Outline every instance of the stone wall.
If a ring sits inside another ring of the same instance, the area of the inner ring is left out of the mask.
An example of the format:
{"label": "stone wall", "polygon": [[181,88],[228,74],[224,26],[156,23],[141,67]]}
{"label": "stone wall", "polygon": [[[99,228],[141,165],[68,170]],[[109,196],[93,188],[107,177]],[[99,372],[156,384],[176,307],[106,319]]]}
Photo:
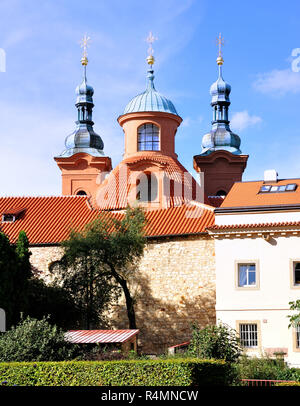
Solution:
{"label": "stone wall", "polygon": [[[200,236],[186,236],[153,240],[149,240],[143,256],[139,263],[134,279],[130,282],[130,289],[136,301],[135,307],[136,311],[137,325],[140,330],[139,339],[139,348],[145,353],[162,353],[169,347],[189,340],[191,331],[191,323],[196,322],[203,326],[215,322],[215,270],[214,241],[207,235]],[[60,247],[31,247],[33,265],[43,271],[47,281],[51,279],[47,273],[48,265],[51,261],[59,259],[61,252]],[[111,321],[111,328],[128,328],[128,322],[124,300],[120,299],[120,303],[113,306]]]}
{"label": "stone wall", "polygon": [[50,246],[30,246],[31,255],[30,260],[36,275],[44,279],[47,284],[52,281],[52,275],[49,271],[49,266],[51,263],[60,259],[62,255],[62,248],[59,246],[48,245]]}

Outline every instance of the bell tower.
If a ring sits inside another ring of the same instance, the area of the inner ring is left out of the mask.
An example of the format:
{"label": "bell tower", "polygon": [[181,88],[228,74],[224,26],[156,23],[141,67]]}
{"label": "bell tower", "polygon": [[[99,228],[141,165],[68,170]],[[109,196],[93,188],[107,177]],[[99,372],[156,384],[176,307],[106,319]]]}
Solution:
{"label": "bell tower", "polygon": [[221,47],[223,43],[223,39],[220,34],[218,39],[219,51],[217,61],[219,73],[217,81],[213,83],[210,89],[210,93],[212,97],[211,104],[213,112],[212,128],[210,132],[204,135],[202,141],[202,150],[199,155],[195,155],[193,161],[195,171],[204,173],[204,193],[208,196],[217,196],[226,195],[229,191],[234,183],[242,180],[242,175],[246,167],[248,156],[243,154],[240,149],[241,140],[239,136],[231,131],[228,113],[230,102],[229,96],[231,91],[231,86],[225,82],[222,76],[222,70],[223,60]]}
{"label": "bell tower", "polygon": [[81,62],[83,69],[83,78],[81,83],[76,89],[77,96],[75,105],[77,109],[77,116],[76,127],[73,133],[68,136],[65,141],[65,150],[58,156],[54,158],[62,173],[62,195],[88,195],[95,198],[97,190],[106,173],[112,170],[111,159],[105,155],[103,150],[104,144],[100,136],[96,134],[93,128],[94,122],[92,121],[93,99],[94,90],[91,86],[87,84],[86,68],[88,63],[87,52],[89,37],[84,36],[82,41],[83,55]]}

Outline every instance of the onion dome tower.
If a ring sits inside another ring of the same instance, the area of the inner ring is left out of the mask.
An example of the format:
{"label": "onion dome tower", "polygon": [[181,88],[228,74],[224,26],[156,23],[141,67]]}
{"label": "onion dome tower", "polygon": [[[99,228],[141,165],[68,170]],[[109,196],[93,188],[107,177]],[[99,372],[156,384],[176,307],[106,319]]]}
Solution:
{"label": "onion dome tower", "polygon": [[194,168],[199,172],[204,172],[204,184],[205,192],[208,196],[225,195],[228,193],[234,182],[241,180],[243,172],[246,166],[248,155],[243,155],[240,149],[241,140],[239,136],[231,131],[228,113],[230,102],[229,96],[231,91],[231,87],[228,83],[224,81],[222,74],[222,66],[224,62],[222,55],[221,47],[223,40],[220,33],[218,40],[219,52],[217,60],[219,73],[218,78],[212,85],[210,89],[210,93],[212,98],[211,103],[213,110],[213,118],[211,131],[203,136],[202,143],[202,152],[198,155],[194,156]]}
{"label": "onion dome tower", "polygon": [[[146,90],[133,98],[126,106],[123,113],[117,120],[122,127],[125,134],[125,151],[124,158],[138,154],[138,155],[145,154],[145,151],[151,151],[155,154],[159,153],[177,157],[175,153],[175,135],[178,127],[183,120],[178,114],[172,102],[156,90],[154,83],[154,74],[153,65],[155,61],[152,45],[155,39],[150,31],[150,33],[147,39],[150,45],[148,51],[148,55],[146,59],[149,66],[147,73],[147,85]],[[151,138],[151,128],[158,134]],[[144,130],[144,135],[139,134]],[[151,141],[156,140],[154,145]]]}
{"label": "onion dome tower", "polygon": [[85,35],[82,41],[83,55],[81,62],[83,69],[83,76],[82,83],[76,89],[76,101],[75,105],[78,112],[78,118],[76,122],[76,127],[73,133],[66,137],[65,142],[65,150],[58,156],[54,158],[62,172],[62,195],[87,195],[94,196],[99,183],[102,179],[101,173],[111,171],[111,159],[104,154],[104,144],[100,136],[96,134],[93,128],[92,113],[94,105],[93,100],[94,89],[87,83],[86,69],[88,64],[87,49],[89,38]]}

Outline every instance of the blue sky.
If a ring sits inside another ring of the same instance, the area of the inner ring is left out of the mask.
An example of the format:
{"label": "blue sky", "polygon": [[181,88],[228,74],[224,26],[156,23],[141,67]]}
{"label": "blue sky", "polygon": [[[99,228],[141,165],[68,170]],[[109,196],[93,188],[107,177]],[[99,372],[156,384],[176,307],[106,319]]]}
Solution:
{"label": "blue sky", "polygon": [[0,47],[6,51],[6,72],[0,72],[0,126],[1,160],[0,195],[55,195],[61,192],[60,172],[53,158],[63,150],[65,137],[73,131],[76,118],[75,89],[81,80],[81,52],[79,41],[86,32],[92,39],[89,49],[88,81],[94,88],[94,128],[104,141],[106,154],[112,157],[114,167],[121,159],[124,147],[123,131],[116,121],[129,100],[145,88],[147,45],[145,39],[151,30],[158,39],[154,44],[155,66],[155,85],[158,91],[173,101],[178,112],[184,120],[176,135],[176,151],[182,164],[196,176],[192,166],[193,155],[200,153],[202,136],[211,129],[211,114],[209,87],[217,79],[217,55],[216,38],[221,31],[225,39],[223,77],[232,85],[230,115],[232,129],[240,135],[242,152],[250,155],[243,180],[262,179],[264,169],[276,169],[282,178],[300,177],[300,128],[298,124],[300,88],[300,72],[292,71],[292,50],[300,47],[299,23],[300,5],[298,1],[247,1],[155,0],[149,1],[91,0],[84,2],[76,0],[0,0]]}

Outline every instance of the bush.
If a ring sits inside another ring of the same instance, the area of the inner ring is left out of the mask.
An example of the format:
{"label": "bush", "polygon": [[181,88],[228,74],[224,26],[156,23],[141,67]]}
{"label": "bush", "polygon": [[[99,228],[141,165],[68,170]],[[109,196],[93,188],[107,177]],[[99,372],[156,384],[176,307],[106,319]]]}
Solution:
{"label": "bush", "polygon": [[59,329],[57,327],[50,324],[45,317],[41,320],[39,320],[28,317],[21,321],[16,327],[12,327],[8,332],[4,333],[0,336],[0,362],[23,361],[55,361],[75,358],[73,357],[77,348],[74,344],[68,343],[64,340],[64,333]]}
{"label": "bush", "polygon": [[280,383],[276,383],[275,386],[300,386],[300,382],[278,382]]}
{"label": "bush", "polygon": [[288,380],[295,381],[300,380],[300,369],[294,368],[290,368],[286,366],[279,361],[268,357],[256,358],[258,357],[249,358],[244,356],[239,359],[239,362],[234,365],[238,379],[252,379],[275,380]]}
{"label": "bush", "polygon": [[224,324],[221,323],[217,325],[211,325],[201,329],[196,325],[192,325],[192,338],[187,352],[195,356],[203,359],[223,359],[228,362],[234,362],[239,358],[242,353],[242,348],[238,337],[235,330],[232,329]]}
{"label": "bush", "polygon": [[17,385],[34,386],[147,386],[185,386],[206,385],[223,386],[229,383],[228,380],[230,366],[223,361],[212,360],[184,359],[178,360],[138,360],[116,361],[77,361],[55,362],[20,363],[0,363],[0,382],[4,382],[9,386]]}

